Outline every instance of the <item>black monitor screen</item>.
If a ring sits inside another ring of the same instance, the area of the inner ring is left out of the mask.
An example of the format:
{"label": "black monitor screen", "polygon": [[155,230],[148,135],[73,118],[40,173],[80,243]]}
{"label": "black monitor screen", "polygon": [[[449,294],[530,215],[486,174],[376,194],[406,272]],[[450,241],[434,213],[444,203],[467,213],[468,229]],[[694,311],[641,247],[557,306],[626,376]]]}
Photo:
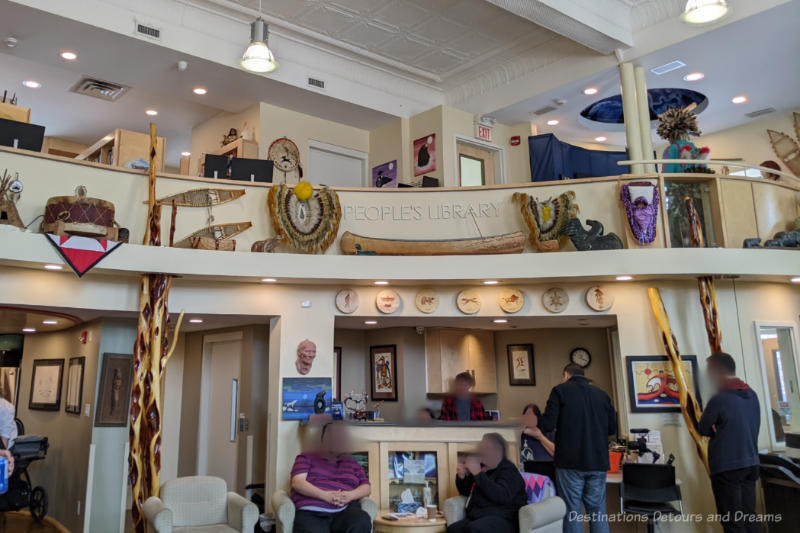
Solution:
{"label": "black monitor screen", "polygon": [[4,119],[0,119],[0,145],[35,151],[41,151],[45,129],[45,127],[33,124]]}
{"label": "black monitor screen", "polygon": [[227,179],[228,173],[229,160],[227,156],[205,154],[204,171],[204,177],[210,178]]}
{"label": "black monitor screen", "polygon": [[270,160],[243,158],[235,158],[231,160],[231,179],[238,180],[261,182],[267,182],[271,183],[273,176],[274,162]]}

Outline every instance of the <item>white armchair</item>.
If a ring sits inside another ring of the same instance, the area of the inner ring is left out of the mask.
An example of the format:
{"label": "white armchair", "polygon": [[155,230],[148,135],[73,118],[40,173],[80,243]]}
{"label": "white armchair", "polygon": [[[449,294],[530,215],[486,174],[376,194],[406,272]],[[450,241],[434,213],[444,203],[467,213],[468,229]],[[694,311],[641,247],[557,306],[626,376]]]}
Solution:
{"label": "white armchair", "polygon": [[[524,505],[519,511],[520,533],[562,533],[563,519],[566,513],[566,507],[564,501],[555,495],[540,502]],[[457,496],[446,500],[444,506],[444,512],[446,520],[448,526],[453,523],[465,518],[467,497]]]}
{"label": "white armchair", "polygon": [[196,476],[174,479],[163,484],[160,491],[160,497],[150,497],[144,504],[144,511],[149,527],[158,533],[252,533],[258,518],[258,509],[256,505],[234,492],[228,492],[225,481],[215,477]]}
{"label": "white armchair", "polygon": [[[272,502],[273,508],[276,514],[278,528],[276,533],[292,533],[295,514],[296,510],[294,504],[285,490],[277,490],[272,497]],[[360,500],[361,508],[369,515],[371,520],[374,521],[378,512],[378,506],[374,501],[368,498],[364,498]]]}

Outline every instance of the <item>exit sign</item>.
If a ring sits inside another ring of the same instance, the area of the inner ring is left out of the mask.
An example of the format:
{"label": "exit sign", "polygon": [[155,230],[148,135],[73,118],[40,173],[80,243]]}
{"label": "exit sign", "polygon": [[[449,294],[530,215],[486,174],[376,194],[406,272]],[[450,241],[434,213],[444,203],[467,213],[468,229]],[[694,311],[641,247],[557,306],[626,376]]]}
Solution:
{"label": "exit sign", "polygon": [[492,139],[492,128],[488,126],[481,124],[476,124],[476,132],[475,136],[479,139],[490,142]]}

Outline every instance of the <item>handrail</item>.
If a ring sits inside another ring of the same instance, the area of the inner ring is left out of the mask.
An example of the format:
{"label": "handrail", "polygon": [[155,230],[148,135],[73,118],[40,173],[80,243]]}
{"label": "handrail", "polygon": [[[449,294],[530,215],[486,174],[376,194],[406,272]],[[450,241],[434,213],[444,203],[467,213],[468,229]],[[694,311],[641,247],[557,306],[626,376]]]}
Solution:
{"label": "handrail", "polygon": [[640,160],[626,160],[617,162],[617,166],[630,166],[636,164],[700,164],[726,166],[732,166],[744,168],[753,168],[765,172],[779,175],[790,179],[796,185],[800,185],[800,178],[790,173],[784,171],[738,161],[718,160],[684,159],[644,159]]}

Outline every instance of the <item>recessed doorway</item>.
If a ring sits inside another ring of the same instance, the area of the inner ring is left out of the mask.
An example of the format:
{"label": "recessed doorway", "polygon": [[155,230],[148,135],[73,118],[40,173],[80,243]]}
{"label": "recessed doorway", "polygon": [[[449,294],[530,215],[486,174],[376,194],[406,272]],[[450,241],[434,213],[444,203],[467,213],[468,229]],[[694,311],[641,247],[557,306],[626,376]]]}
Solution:
{"label": "recessed doorway", "polygon": [[472,187],[492,185],[504,183],[503,169],[504,153],[502,148],[487,143],[483,143],[472,139],[456,137],[456,159],[458,175],[458,184],[462,187]]}

